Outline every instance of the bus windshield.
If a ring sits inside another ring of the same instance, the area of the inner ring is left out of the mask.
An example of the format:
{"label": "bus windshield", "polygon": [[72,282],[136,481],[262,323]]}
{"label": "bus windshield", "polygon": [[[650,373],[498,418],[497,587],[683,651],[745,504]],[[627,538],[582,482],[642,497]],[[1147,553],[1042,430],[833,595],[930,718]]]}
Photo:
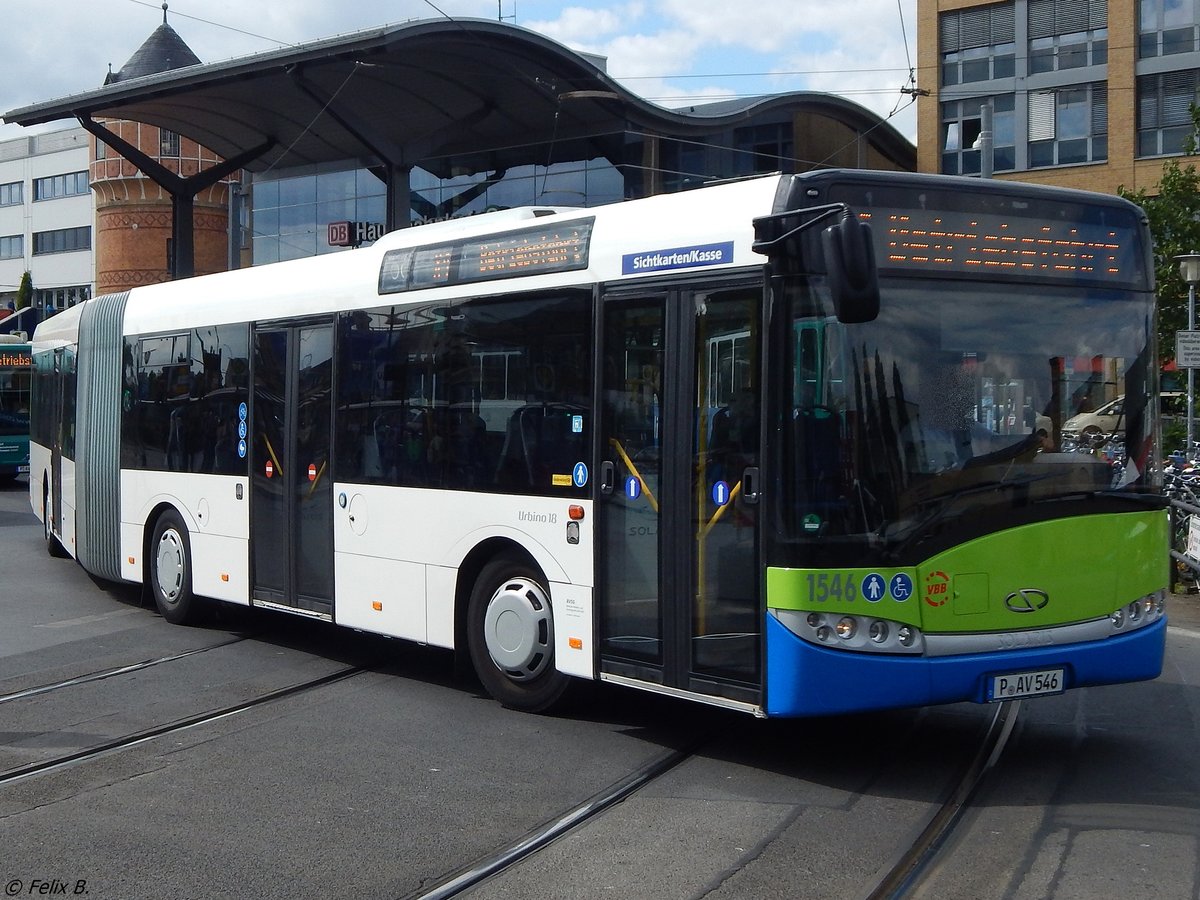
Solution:
{"label": "bus windshield", "polygon": [[[788,309],[789,372],[780,373],[790,395],[781,398],[783,529],[787,540],[822,546],[829,563],[878,551],[877,564],[901,564],[977,534],[1067,513],[1062,505],[1148,489],[1148,462],[1155,417],[1152,386],[1152,296],[1131,291],[1047,284],[1009,284],[909,278],[882,278],[882,308],[878,320],[846,326],[833,317],[819,277],[781,279]],[[1121,415],[1105,422],[1092,447],[1080,448],[1066,425],[1120,397]]]}
{"label": "bus windshield", "polygon": [[19,356],[15,352],[10,354],[18,361],[14,365],[5,364],[0,356],[0,436],[27,436],[29,431],[29,417],[31,374],[27,349],[22,348],[25,354]]}

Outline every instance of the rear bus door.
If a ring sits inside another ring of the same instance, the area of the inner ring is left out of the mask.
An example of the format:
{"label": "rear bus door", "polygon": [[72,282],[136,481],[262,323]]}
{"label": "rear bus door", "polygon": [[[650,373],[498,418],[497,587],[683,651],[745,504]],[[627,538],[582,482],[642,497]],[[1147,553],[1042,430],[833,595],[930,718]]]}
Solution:
{"label": "rear bus door", "polygon": [[256,328],[253,341],[254,388],[251,417],[251,555],[254,600],[328,618],[333,612],[333,498],[330,466],[333,327],[329,320],[311,323]]}

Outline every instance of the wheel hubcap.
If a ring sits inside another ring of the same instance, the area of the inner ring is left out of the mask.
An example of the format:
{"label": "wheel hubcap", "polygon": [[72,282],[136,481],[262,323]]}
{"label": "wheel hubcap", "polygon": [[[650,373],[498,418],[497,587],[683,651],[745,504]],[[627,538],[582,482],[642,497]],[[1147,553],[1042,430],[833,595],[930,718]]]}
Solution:
{"label": "wheel hubcap", "polygon": [[173,603],[178,600],[182,589],[184,572],[184,555],[181,539],[175,531],[169,529],[161,535],[157,550],[156,580],[161,594],[168,603]]}
{"label": "wheel hubcap", "polygon": [[552,658],[553,634],[549,598],[538,584],[525,578],[516,578],[505,582],[497,590],[488,604],[484,622],[485,644],[492,661],[513,680],[522,681],[535,678],[547,669]]}

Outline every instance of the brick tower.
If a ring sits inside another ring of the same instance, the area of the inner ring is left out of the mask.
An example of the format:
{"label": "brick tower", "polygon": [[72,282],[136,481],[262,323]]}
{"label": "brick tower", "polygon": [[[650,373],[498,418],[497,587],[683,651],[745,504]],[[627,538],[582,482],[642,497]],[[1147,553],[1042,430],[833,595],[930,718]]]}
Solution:
{"label": "brick tower", "polygon": [[[90,180],[96,203],[96,294],[105,294],[169,280],[172,236],[172,199],[168,192],[118,153],[93,137],[91,141]],[[99,119],[98,123],[175,174],[185,178],[222,161],[217,155],[181,135],[150,125],[125,120]],[[194,196],[195,275],[226,270],[227,264],[228,197],[232,176]],[[167,21],[167,3],[163,4],[163,21],[119,71],[107,73],[105,85],[201,63]]]}

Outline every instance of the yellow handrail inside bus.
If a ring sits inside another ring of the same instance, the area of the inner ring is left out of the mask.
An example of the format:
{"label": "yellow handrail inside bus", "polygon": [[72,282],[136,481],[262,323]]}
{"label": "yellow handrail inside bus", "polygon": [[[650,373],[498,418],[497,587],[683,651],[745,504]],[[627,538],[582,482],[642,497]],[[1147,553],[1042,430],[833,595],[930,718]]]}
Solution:
{"label": "yellow handrail inside bus", "polygon": [[278,470],[281,477],[284,475],[283,470],[268,438],[264,435],[263,439],[269,454],[275,466]]}
{"label": "yellow handrail inside bus", "polygon": [[317,473],[310,486],[308,496],[311,497],[326,469],[327,465],[327,461],[323,461],[320,468]]}

